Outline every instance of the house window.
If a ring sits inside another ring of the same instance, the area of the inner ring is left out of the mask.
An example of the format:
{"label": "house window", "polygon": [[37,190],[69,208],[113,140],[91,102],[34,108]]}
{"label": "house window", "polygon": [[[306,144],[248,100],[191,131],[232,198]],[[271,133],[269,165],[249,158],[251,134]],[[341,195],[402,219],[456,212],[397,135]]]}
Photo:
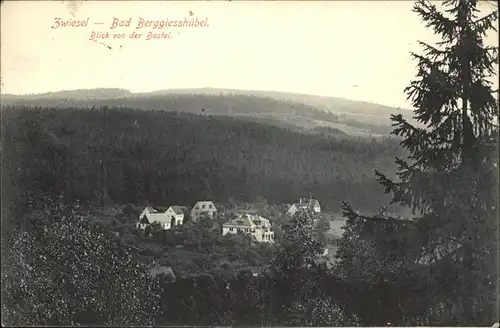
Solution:
{"label": "house window", "polygon": [[229,231],[234,231],[234,228],[230,227],[232,228],[229,228]]}
{"label": "house window", "polygon": [[202,205],[202,208],[205,209],[206,205]]}
{"label": "house window", "polygon": [[210,208],[213,208],[213,205],[209,205]]}

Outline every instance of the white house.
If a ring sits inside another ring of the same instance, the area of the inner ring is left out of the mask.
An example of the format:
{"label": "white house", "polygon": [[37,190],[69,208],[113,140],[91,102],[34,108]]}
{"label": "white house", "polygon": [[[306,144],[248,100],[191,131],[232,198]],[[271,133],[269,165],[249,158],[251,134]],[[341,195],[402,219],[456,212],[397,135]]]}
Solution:
{"label": "white house", "polygon": [[179,206],[170,206],[165,213],[166,215],[172,219],[172,225],[182,225],[185,217],[183,207]]}
{"label": "white house", "polygon": [[152,207],[148,206],[149,207],[145,207],[145,208],[141,214],[138,216],[141,218],[146,214],[153,213],[157,213],[158,211]]}
{"label": "white house", "polygon": [[301,197],[298,202],[295,203],[291,205],[287,212],[287,215],[292,216],[298,211],[303,210],[309,209],[313,211],[313,212],[320,213],[321,211],[321,207],[319,201],[315,199],[311,198]]}
{"label": "white house", "polygon": [[165,213],[158,213],[158,211],[154,209],[146,207],[139,217],[139,221],[136,226],[138,228],[144,230],[147,226],[156,222],[161,225],[162,229],[167,230],[171,228],[172,219],[171,215],[170,217]]}
{"label": "white house", "polygon": [[251,234],[257,242],[267,242],[271,243],[274,242],[274,232],[272,229],[270,222],[266,219],[256,214],[246,213],[239,213],[236,218],[224,224],[222,230],[223,236],[229,233],[233,234],[237,234],[239,232]]}
{"label": "white house", "polygon": [[195,222],[201,218],[203,217],[207,217],[211,219],[215,217],[217,210],[213,202],[211,201],[198,201],[193,207],[191,211],[191,219],[194,223]]}

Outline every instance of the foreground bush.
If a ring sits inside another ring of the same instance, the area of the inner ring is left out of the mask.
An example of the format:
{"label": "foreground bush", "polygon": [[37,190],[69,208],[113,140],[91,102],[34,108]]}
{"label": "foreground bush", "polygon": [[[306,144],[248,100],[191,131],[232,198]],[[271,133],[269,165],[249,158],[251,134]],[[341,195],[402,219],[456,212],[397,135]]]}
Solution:
{"label": "foreground bush", "polygon": [[15,230],[3,261],[2,280],[3,298],[2,311],[3,323],[9,325],[149,325],[154,324],[159,302],[158,285],[151,279],[148,270],[136,262],[130,252],[124,247],[119,245],[104,231],[93,225],[90,217],[80,217],[76,215],[75,208],[64,205],[61,198],[54,201],[49,199],[23,222],[23,227]]}

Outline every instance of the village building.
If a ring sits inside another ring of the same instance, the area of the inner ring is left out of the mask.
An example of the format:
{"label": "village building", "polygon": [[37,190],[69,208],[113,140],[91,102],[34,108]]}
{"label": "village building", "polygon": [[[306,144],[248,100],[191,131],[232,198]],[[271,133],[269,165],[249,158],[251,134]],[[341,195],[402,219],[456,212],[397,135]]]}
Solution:
{"label": "village building", "polygon": [[165,213],[166,215],[172,219],[172,226],[182,225],[187,216],[187,208],[182,206],[178,206],[174,205],[175,206],[170,206]]}
{"label": "village building", "polygon": [[174,219],[165,212],[163,213],[156,210],[150,207],[146,207],[139,217],[139,221],[136,225],[137,228],[143,230],[148,226],[154,223],[159,224],[163,230],[169,230],[175,222],[175,217]]}
{"label": "village building", "polygon": [[267,219],[260,216],[255,213],[250,213],[246,212],[237,214],[237,217],[224,224],[222,230],[223,235],[230,234],[236,234],[240,232],[249,234],[254,237],[257,242],[267,242],[271,243],[274,242],[274,231],[273,231],[270,223]]}
{"label": "village building", "polygon": [[141,218],[145,215],[151,213],[157,213],[158,211],[152,207],[151,206],[147,206],[142,212],[139,216]]}
{"label": "village building", "polygon": [[299,211],[308,210],[308,209],[316,213],[320,213],[321,211],[321,207],[319,201],[311,197],[307,198],[305,197],[301,197],[298,202],[295,203],[291,205],[286,214],[290,216],[296,215],[294,214]]}
{"label": "village building", "polygon": [[216,216],[217,210],[213,202],[211,201],[198,201],[193,207],[191,211],[191,219],[194,223],[195,222],[202,218],[206,217],[207,218],[212,219]]}

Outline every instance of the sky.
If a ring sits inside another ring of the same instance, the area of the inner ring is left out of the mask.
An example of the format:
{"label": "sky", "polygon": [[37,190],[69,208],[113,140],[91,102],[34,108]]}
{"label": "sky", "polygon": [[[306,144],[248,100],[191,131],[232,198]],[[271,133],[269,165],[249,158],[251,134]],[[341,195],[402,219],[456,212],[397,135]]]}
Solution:
{"label": "sky", "polygon": [[[418,40],[432,43],[437,40],[412,11],[413,1],[286,1],[281,2],[195,1],[7,1],[1,5],[1,93],[23,94],[75,89],[104,88],[121,88],[136,92],[145,92],[163,89],[194,88],[218,88],[294,92],[373,102],[395,107],[410,108],[403,90],[416,74],[416,62],[411,59],[410,51],[419,51]],[[206,27],[166,27],[160,30],[150,27],[136,28],[140,20],[182,20],[186,19],[207,22]],[[62,20],[88,21],[86,27],[65,27],[53,28],[56,17]],[[169,33],[169,38],[146,40],[148,32]],[[90,37],[93,32],[109,33],[110,38],[91,42]],[[130,21],[130,25],[110,29],[115,17],[125,22]],[[497,33],[489,36],[487,42],[498,44]],[[113,39],[113,33],[126,34],[124,39]],[[143,34],[139,39],[128,38],[134,32]],[[491,5],[483,3],[482,8],[491,9]]]}

